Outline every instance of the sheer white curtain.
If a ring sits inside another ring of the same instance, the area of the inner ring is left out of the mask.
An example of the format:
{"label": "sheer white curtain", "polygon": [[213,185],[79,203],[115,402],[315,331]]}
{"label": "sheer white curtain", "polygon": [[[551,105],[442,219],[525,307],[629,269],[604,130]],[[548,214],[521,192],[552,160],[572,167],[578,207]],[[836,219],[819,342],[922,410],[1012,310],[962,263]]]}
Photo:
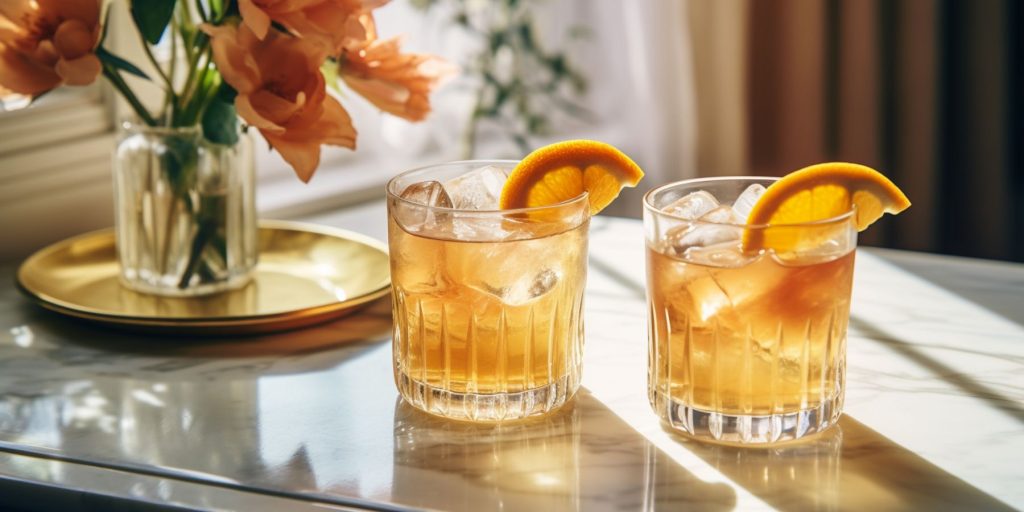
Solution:
{"label": "sheer white curtain", "polygon": [[[573,66],[587,76],[589,87],[585,96],[573,99],[595,115],[588,123],[559,115],[550,136],[531,141],[534,146],[567,138],[591,138],[611,142],[632,156],[648,174],[637,190],[627,190],[607,213],[624,216],[640,216],[642,193],[654,185],[697,175],[697,120],[695,86],[687,8],[688,2],[673,0],[618,1],[572,0],[546,0],[529,2],[544,48],[566,50]],[[422,154],[426,164],[439,160],[460,158],[459,137],[472,104],[472,91],[460,87],[466,80],[465,76],[441,90],[434,98],[434,112],[426,122],[415,126],[386,117],[381,124],[384,145],[393,148],[389,151]],[[449,22],[450,18],[443,8],[429,11],[425,18],[404,0],[396,0],[381,10],[379,25],[389,33],[405,33],[410,50],[436,53],[459,63],[474,50],[474,40],[459,33]],[[522,156],[518,148],[485,129],[476,154],[480,158],[516,158]],[[585,26],[588,36],[573,40],[567,37],[570,26]],[[479,4],[483,13],[493,12],[495,5]]]}
{"label": "sheer white curtain", "polygon": [[647,174],[639,188],[624,193],[622,199],[614,204],[610,213],[625,216],[640,216],[642,192],[660,184],[697,175],[697,119],[694,72],[686,4],[677,0],[650,0],[639,2],[599,2],[573,0],[572,10],[590,19],[595,44],[589,48],[587,69],[595,86],[590,102],[608,131],[608,140],[631,154]]}

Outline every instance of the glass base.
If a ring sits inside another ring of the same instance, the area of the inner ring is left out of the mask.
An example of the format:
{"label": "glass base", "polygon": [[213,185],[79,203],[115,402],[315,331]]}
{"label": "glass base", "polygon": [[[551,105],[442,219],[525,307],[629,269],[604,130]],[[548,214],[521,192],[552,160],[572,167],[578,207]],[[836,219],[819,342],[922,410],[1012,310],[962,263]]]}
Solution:
{"label": "glass base", "polygon": [[180,288],[173,284],[154,283],[143,279],[130,279],[122,275],[120,279],[121,285],[129,289],[142,293],[167,297],[194,297],[214,294],[242,288],[252,280],[254,272],[236,275],[222,281],[205,282],[197,285],[191,285],[184,288]]}
{"label": "glass base", "polygon": [[480,394],[455,392],[432,386],[413,379],[403,373],[396,373],[396,383],[402,397],[411,405],[428,413],[452,419],[476,422],[498,422],[509,421],[546,414],[557,409],[569,401],[574,395],[579,385],[578,379],[572,380],[568,375],[546,386],[515,393]]}
{"label": "glass base", "polygon": [[768,415],[733,415],[694,408],[659,391],[651,394],[652,406],[657,414],[674,429],[699,440],[722,443],[746,445],[763,445],[797,440],[826,430],[837,422],[841,414],[843,397],[841,392],[816,407],[792,412]]}

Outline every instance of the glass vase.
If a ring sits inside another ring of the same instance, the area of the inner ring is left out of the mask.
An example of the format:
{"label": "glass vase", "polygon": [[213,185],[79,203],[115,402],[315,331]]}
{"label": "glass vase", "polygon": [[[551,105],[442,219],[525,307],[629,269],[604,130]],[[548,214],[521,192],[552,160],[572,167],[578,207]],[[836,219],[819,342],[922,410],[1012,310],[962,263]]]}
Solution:
{"label": "glass vase", "polygon": [[257,260],[257,228],[254,189],[255,185],[253,151],[250,140],[244,134],[235,145],[216,144],[205,140],[199,127],[167,128],[125,124],[113,157],[116,242],[123,285],[136,291],[167,296],[194,296],[211,294],[243,286],[251,279]]}

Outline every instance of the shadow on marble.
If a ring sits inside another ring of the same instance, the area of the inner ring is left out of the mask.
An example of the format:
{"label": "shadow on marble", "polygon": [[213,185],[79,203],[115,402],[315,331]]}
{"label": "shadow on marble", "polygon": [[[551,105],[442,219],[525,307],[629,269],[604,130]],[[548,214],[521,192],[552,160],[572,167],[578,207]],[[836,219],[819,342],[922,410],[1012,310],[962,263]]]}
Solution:
{"label": "shadow on marble", "polygon": [[[420,412],[399,399],[395,404],[392,501],[410,506],[451,510],[668,510],[681,508],[703,510],[732,510],[737,502],[734,491],[726,484],[704,482],[676,463],[628,425],[585,390],[581,389],[573,402],[550,416],[507,425],[483,425],[445,420]],[[437,493],[438,489],[457,490],[457,494]]]}
{"label": "shadow on marble", "polygon": [[849,325],[866,338],[885,345],[899,354],[934,373],[936,377],[955,386],[970,396],[983,401],[992,407],[1004,413],[1019,422],[1024,424],[1024,409],[1013,399],[972,378],[964,372],[949,366],[927,354],[912,344],[891,335],[886,331],[875,324],[855,315],[851,315]]}
{"label": "shadow on marble", "polygon": [[938,467],[845,414],[834,428],[808,440],[766,448],[737,447],[698,442],[680,435],[663,426],[685,447],[735,482],[773,507],[784,510],[1014,510],[1009,506]]}
{"label": "shadow on marble", "polygon": [[595,270],[630,292],[635,297],[639,299],[646,300],[646,290],[645,286],[619,270],[617,267],[591,254],[588,260],[589,268]]}

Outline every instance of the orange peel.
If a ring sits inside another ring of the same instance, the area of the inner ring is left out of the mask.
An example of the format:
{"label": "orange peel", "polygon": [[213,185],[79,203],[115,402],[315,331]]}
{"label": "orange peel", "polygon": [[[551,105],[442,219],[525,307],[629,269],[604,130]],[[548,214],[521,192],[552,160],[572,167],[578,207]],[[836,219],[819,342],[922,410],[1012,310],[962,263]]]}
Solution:
{"label": "orange peel", "polygon": [[[884,175],[867,166],[843,162],[828,162],[809,166],[789,174],[769,186],[751,209],[746,222],[750,226],[769,225],[767,229],[748,229],[744,231],[743,246],[746,252],[764,249],[787,251],[797,249],[802,240],[801,231],[821,231],[821,225],[809,225],[804,228],[795,225],[813,223],[841,216],[855,208],[853,220],[858,231],[862,231],[886,213],[897,214],[912,205],[905,194]],[[773,230],[772,224],[780,227]]]}
{"label": "orange peel", "polygon": [[591,214],[596,214],[613,202],[623,187],[635,187],[645,174],[635,162],[615,147],[606,143],[590,140],[569,140],[542,147],[529,154],[513,169],[501,192],[499,203],[501,209],[514,209],[554,205],[575,198],[587,191]]}

